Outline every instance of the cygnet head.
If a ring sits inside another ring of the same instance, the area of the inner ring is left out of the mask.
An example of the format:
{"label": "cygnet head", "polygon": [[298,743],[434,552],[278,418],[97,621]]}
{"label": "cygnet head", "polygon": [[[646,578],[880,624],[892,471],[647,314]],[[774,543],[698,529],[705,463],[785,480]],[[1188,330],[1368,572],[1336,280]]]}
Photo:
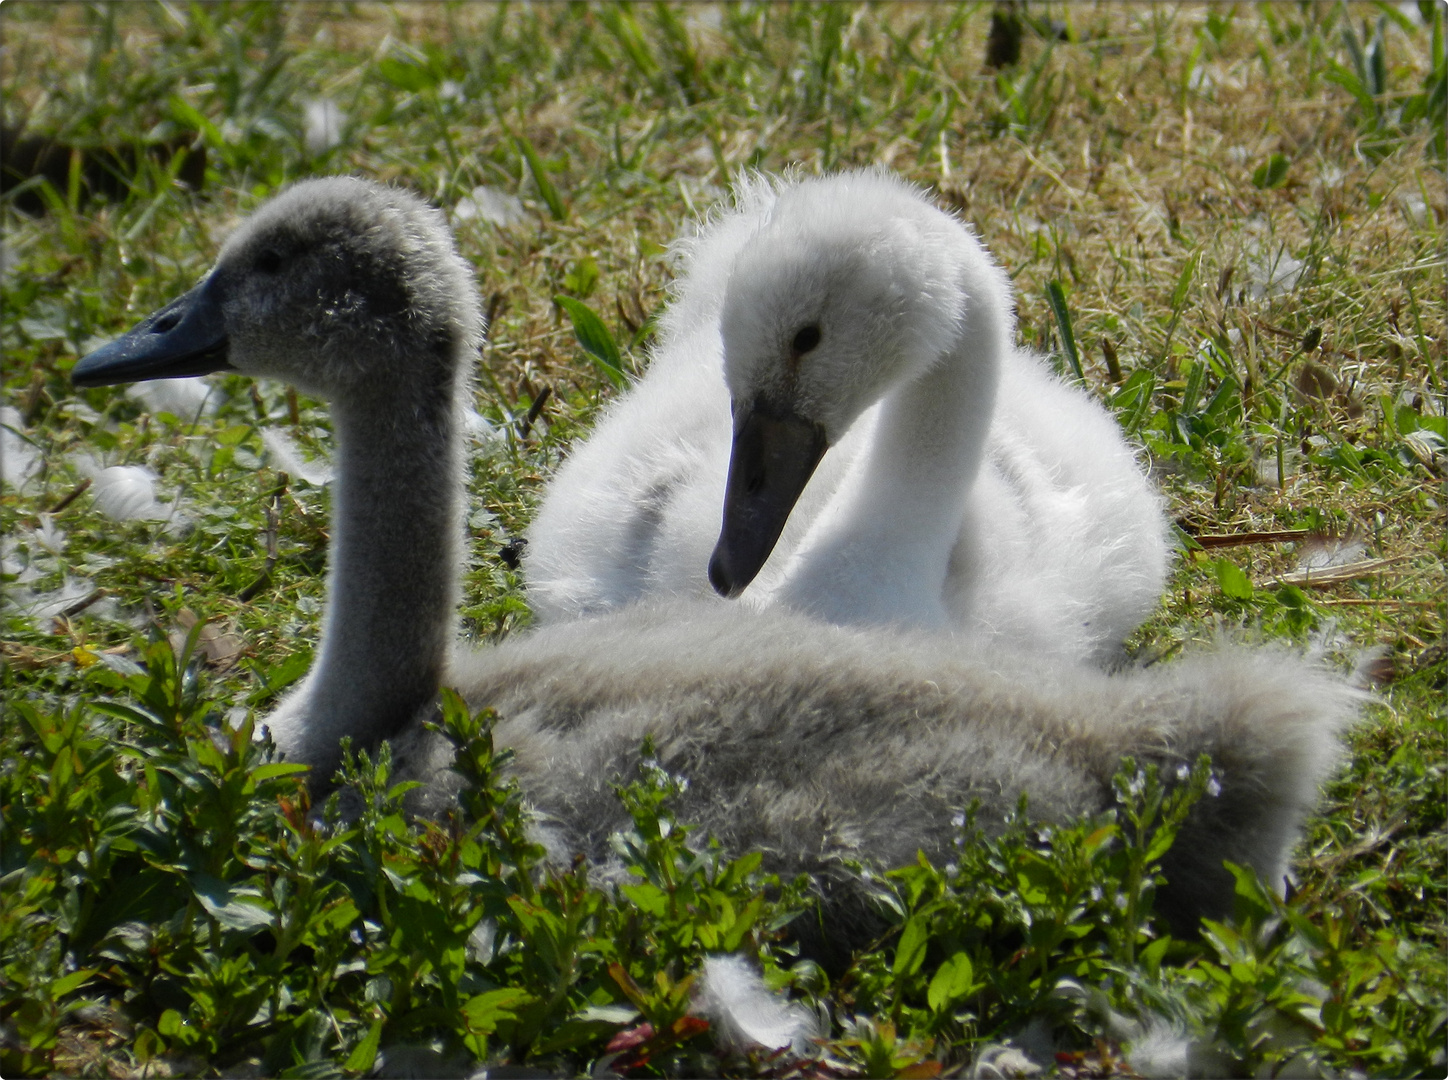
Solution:
{"label": "cygnet head", "polygon": [[482,321],[471,271],[456,252],[442,214],[409,193],[355,178],[336,177],[296,183],[257,210],[225,243],[213,269],[199,285],[149,317],[123,337],[81,360],[71,374],[75,384],[85,386],[195,375],[224,370],[278,378],[338,403],[393,398],[419,386],[451,386],[454,374],[481,337]]}
{"label": "cygnet head", "polygon": [[737,413],[760,403],[775,413],[788,411],[819,427],[828,445],[836,443],[861,413],[896,385],[925,371],[954,343],[966,303],[954,250],[963,236],[960,224],[925,201],[918,190],[885,172],[865,171],[807,181],[784,188],[762,225],[736,257],[723,302],[721,320],[725,378]]}
{"label": "cygnet head", "polygon": [[838,442],[861,414],[893,389],[924,374],[954,347],[960,336],[972,282],[961,259],[962,244],[975,244],[960,222],[930,204],[918,189],[883,171],[869,170],[801,182],[784,188],[757,231],[737,254],[720,311],[725,374],[734,412],[734,441],[726,493],[724,528],[709,567],[710,580],[721,595],[736,595],[747,586],[769,555],[792,508],[828,447]]}

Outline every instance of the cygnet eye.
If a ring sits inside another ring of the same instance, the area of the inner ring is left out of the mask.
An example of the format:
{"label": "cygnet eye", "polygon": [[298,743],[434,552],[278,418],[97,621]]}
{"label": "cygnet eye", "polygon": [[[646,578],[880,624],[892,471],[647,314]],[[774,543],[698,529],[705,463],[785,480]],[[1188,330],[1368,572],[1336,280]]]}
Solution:
{"label": "cygnet eye", "polygon": [[283,260],[281,253],[273,248],[268,248],[260,252],[255,261],[254,267],[257,272],[269,275],[277,273],[281,268]]}
{"label": "cygnet eye", "polygon": [[792,353],[796,356],[804,355],[817,347],[821,339],[821,331],[817,325],[811,324],[799,329],[792,342],[791,347]]}

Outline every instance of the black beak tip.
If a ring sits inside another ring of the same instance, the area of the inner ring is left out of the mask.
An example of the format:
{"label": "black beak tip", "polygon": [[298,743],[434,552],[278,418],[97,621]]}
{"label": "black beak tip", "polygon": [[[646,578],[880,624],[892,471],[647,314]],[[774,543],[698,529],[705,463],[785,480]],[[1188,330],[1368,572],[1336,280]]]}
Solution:
{"label": "black beak tip", "polygon": [[73,386],[80,388],[88,388],[111,385],[113,378],[107,369],[106,359],[95,352],[81,359],[71,371],[70,380]]}
{"label": "black beak tip", "polygon": [[726,565],[726,555],[717,547],[710,560],[708,568],[708,579],[715,592],[722,597],[731,599],[737,597],[743,590],[743,585],[737,584],[728,572]]}

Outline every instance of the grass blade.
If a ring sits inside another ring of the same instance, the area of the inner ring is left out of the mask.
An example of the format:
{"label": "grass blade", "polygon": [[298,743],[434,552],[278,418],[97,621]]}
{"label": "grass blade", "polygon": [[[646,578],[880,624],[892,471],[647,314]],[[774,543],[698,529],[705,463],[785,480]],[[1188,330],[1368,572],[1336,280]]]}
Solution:
{"label": "grass blade", "polygon": [[543,199],[555,220],[564,220],[567,215],[567,210],[561,196],[549,177],[545,166],[531,142],[524,135],[515,135],[514,141],[525,161]]}
{"label": "grass blade", "polygon": [[1062,287],[1059,281],[1053,280],[1047,285],[1047,298],[1053,312],[1060,335],[1065,356],[1076,378],[1084,383],[1085,379]]}
{"label": "grass blade", "polygon": [[1200,251],[1194,251],[1187,257],[1172,294],[1172,314],[1162,346],[1162,357],[1164,362],[1169,354],[1170,344],[1178,323],[1200,260]]}
{"label": "grass blade", "polygon": [[650,83],[654,83],[659,73],[659,67],[650,50],[643,31],[629,9],[629,5],[617,4],[599,10],[599,19],[613,36],[641,76]]}

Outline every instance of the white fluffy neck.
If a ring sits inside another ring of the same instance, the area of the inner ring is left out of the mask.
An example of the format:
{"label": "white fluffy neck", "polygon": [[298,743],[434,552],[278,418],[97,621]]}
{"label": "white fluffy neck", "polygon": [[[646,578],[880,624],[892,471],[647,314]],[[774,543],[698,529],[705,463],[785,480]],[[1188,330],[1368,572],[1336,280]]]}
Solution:
{"label": "white fluffy neck", "polygon": [[340,761],[339,739],[349,735],[359,750],[394,734],[431,703],[438,689],[453,632],[462,528],[462,457],[456,404],[459,376],[445,386],[410,388],[406,394],[378,394],[363,402],[334,402],[333,418],[338,447],[329,553],[328,598],[316,660],[308,678],[268,720],[274,739],[289,758],[313,764],[315,779],[323,782]]}
{"label": "white fluffy neck", "polygon": [[955,346],[919,377],[898,387],[883,399],[873,437],[862,453],[860,467],[802,543],[775,597],[788,605],[838,623],[901,623],[913,625],[947,625],[942,593],[952,550],[961,536],[967,500],[980,469],[994,405],[1001,363],[1009,351],[1013,320],[1004,300],[1008,287],[982,253],[969,278],[978,286],[967,299],[966,313]]}

